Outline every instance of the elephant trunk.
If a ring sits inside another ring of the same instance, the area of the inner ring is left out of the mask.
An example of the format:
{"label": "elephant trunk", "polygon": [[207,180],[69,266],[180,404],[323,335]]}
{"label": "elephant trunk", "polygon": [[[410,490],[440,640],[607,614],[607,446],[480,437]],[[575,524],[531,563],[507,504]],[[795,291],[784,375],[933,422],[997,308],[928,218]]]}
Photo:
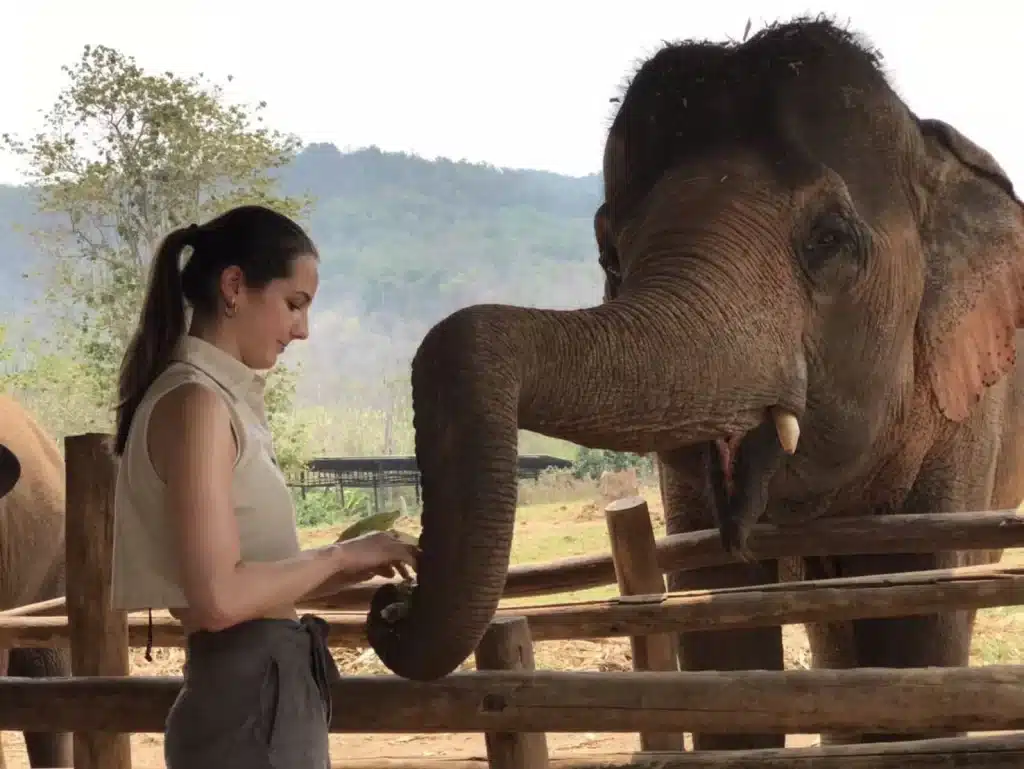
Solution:
{"label": "elephant trunk", "polygon": [[454,671],[474,650],[499,604],[508,567],[517,499],[518,429],[528,429],[593,447],[647,453],[744,433],[764,422],[767,409],[778,405],[795,414],[802,413],[804,389],[793,385],[786,356],[754,356],[755,346],[739,354],[722,348],[766,341],[764,318],[747,318],[742,331],[714,334],[715,312],[650,290],[585,310],[557,311],[490,305],[468,307],[446,318],[427,334],[411,364],[416,452],[423,485],[422,550],[415,587],[384,586],[372,597],[367,628],[369,642],[385,665],[396,674],[414,680],[433,680]]}

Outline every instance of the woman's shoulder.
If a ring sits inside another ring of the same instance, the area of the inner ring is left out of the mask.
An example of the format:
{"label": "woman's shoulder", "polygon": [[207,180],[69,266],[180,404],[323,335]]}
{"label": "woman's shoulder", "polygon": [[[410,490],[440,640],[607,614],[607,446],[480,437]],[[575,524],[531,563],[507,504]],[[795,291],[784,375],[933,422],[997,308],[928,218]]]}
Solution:
{"label": "woman's shoulder", "polygon": [[202,368],[184,360],[174,359],[158,375],[148,389],[147,397],[158,397],[170,390],[187,383],[204,384],[216,384],[216,379]]}
{"label": "woman's shoulder", "polygon": [[150,418],[152,423],[163,425],[172,431],[187,426],[211,425],[222,420],[226,422],[231,416],[227,401],[214,385],[197,379],[185,378],[169,389],[160,397],[154,399]]}
{"label": "woman's shoulder", "polygon": [[216,379],[202,369],[181,361],[172,361],[155,379],[147,389],[140,403],[140,409],[144,408],[148,411],[159,412],[184,408],[210,410],[218,410],[224,407],[231,412],[230,395]]}
{"label": "woman's shoulder", "polygon": [[146,393],[148,416],[147,442],[151,452],[153,443],[176,443],[181,439],[207,441],[219,440],[216,436],[225,428],[234,440],[237,460],[245,446],[244,424],[230,394],[217,380],[202,369],[176,360],[163,371]]}

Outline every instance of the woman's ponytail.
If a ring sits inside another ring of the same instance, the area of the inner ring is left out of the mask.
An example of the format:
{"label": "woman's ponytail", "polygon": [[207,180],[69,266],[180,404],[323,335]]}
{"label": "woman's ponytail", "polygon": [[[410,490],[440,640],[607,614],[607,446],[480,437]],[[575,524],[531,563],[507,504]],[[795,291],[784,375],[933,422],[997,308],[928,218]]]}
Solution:
{"label": "woman's ponytail", "polygon": [[166,236],[154,257],[149,284],[141,313],[139,326],[125,353],[120,370],[115,447],[115,455],[122,456],[134,414],[147,389],[168,365],[175,346],[185,330],[185,311],[179,262],[181,253],[186,246],[193,245],[199,229],[194,225],[172,231]]}

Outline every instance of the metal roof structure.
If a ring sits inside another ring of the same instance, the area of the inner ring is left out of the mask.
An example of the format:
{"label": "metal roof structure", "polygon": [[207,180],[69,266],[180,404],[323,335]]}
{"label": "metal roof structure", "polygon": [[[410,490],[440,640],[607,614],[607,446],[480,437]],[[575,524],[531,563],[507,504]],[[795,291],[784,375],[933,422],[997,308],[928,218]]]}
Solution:
{"label": "metal roof structure", "polygon": [[[307,463],[306,478],[311,482],[307,485],[339,484],[344,488],[379,488],[395,486],[420,486],[420,473],[415,456],[374,456],[368,457],[326,457],[314,459]],[[519,455],[519,479],[537,479],[540,473],[548,468],[567,469],[572,466],[572,461],[548,455]]]}
{"label": "metal roof structure", "polygon": [[[411,487],[415,489],[415,497],[418,505],[421,491],[420,473],[415,456],[371,456],[367,457],[325,457],[314,459],[308,462],[305,470],[296,477],[289,478],[289,486],[299,489],[304,499],[308,490],[318,488],[336,488],[343,503],[346,489],[361,488],[372,489],[372,504],[375,511],[380,509],[380,490],[389,487]],[[518,478],[536,480],[543,471],[549,469],[570,469],[573,463],[569,460],[547,455],[519,455]]]}

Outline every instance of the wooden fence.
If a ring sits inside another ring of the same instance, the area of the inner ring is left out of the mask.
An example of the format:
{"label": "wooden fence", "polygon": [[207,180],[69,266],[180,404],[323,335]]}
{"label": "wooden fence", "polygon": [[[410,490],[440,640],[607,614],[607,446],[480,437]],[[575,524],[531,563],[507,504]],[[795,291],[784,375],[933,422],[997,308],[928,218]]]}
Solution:
{"label": "wooden fence", "polygon": [[[645,501],[631,497],[606,508],[611,553],[510,569],[505,597],[534,596],[618,583],[620,598],[500,609],[475,654],[477,670],[422,684],[392,676],[347,676],[334,685],[335,709],[330,731],[371,733],[484,732],[488,759],[339,761],[338,769],[484,769],[610,769],[621,767],[756,769],[855,767],[859,769],[966,767],[990,769],[1024,766],[1024,733],[874,745],[726,752],[682,752],[683,731],[813,733],[826,730],[1024,730],[1024,665],[957,668],[678,672],[673,635],[681,631],[752,627],[1024,604],[1024,569],[987,566],[665,594],[663,572],[729,563],[713,530],[655,539]],[[68,596],[62,599],[0,612],[0,647],[71,646],[73,679],[0,678],[0,730],[74,731],[75,769],[131,769],[129,732],[163,732],[164,718],[180,687],[181,678],[129,677],[128,648],[147,643],[147,617],[114,612],[108,607],[114,466],[105,435],[91,434],[66,438]],[[760,557],[1018,547],[1024,545],[1024,516],[1012,511],[833,520],[783,532],[768,526],[757,527],[750,546]],[[631,637],[634,673],[563,672],[534,670],[532,642],[543,639]],[[641,735],[641,753],[570,758],[549,758],[545,732],[635,732]],[[375,585],[362,585],[314,606],[330,621],[332,647],[364,645],[365,610]],[[184,642],[179,624],[167,617],[154,616],[153,645],[177,647]]]}

